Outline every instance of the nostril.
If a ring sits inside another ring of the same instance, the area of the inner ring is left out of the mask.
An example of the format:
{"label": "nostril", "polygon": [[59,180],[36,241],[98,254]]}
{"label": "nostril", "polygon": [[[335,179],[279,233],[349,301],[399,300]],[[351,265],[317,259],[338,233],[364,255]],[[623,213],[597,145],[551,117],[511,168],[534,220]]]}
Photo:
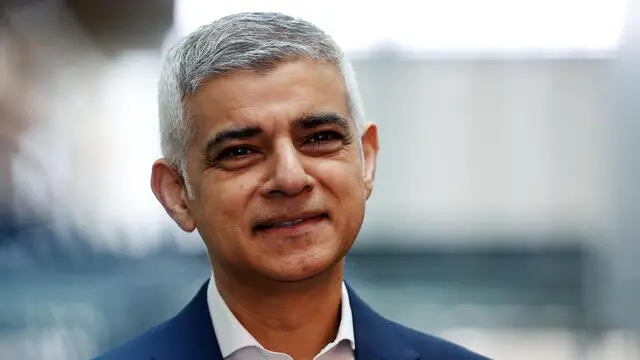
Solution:
{"label": "nostril", "polygon": [[314,187],[308,183],[307,185],[295,187],[279,187],[268,190],[267,194],[271,197],[290,197],[299,195],[306,192],[310,192]]}
{"label": "nostril", "polygon": [[313,181],[309,175],[304,174],[301,176],[275,177],[266,184],[266,193],[271,196],[295,196],[313,189]]}

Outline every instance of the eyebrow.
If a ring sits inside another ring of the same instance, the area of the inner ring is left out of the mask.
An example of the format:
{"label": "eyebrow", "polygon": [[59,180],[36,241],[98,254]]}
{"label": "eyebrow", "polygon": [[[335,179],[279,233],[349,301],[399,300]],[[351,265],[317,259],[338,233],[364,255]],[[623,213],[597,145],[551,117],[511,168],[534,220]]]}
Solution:
{"label": "eyebrow", "polygon": [[322,113],[320,114],[312,114],[304,116],[298,119],[293,122],[292,126],[300,128],[307,130],[327,125],[334,125],[338,126],[346,132],[350,132],[349,121],[335,113]]}
{"label": "eyebrow", "polygon": [[[212,139],[207,142],[205,149],[205,154],[209,154],[215,149],[235,140],[246,140],[262,134],[263,130],[257,126],[245,126],[243,127],[234,127],[222,130],[215,135]],[[293,121],[291,125],[294,128],[298,128],[308,130],[323,126],[330,125],[340,126],[344,132],[350,132],[349,121],[335,113],[321,113],[319,114],[312,114],[306,115]]]}
{"label": "eyebrow", "polygon": [[234,140],[244,140],[255,137],[262,134],[263,130],[256,126],[249,126],[245,127],[236,127],[223,130],[217,133],[214,138],[208,141],[205,149],[205,153],[210,153],[214,149]]}

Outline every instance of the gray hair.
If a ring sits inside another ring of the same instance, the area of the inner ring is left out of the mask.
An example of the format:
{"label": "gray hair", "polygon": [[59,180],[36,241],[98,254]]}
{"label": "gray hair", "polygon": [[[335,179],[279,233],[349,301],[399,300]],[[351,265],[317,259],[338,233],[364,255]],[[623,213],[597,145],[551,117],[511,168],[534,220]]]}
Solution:
{"label": "gray hair", "polygon": [[201,27],[182,39],[167,52],[162,68],[159,85],[159,117],[162,155],[178,169],[186,181],[186,161],[187,147],[192,131],[183,103],[185,96],[193,95],[205,81],[238,70],[268,70],[286,61],[293,59],[304,59],[315,60],[333,64],[339,69],[344,79],[348,97],[348,105],[357,130],[361,133],[365,119],[362,103],[353,70],[341,49],[330,36],[309,22],[280,13],[267,12],[263,13],[240,13],[227,16]]}

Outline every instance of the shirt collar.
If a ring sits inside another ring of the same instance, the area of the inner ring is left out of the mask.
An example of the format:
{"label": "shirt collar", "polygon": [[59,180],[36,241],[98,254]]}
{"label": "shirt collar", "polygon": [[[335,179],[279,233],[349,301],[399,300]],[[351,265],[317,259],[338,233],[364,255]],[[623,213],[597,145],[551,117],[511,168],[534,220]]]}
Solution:
{"label": "shirt collar", "polygon": [[[256,347],[264,349],[259,343],[241,324],[230,310],[227,305],[218,292],[213,276],[212,276],[207,289],[207,304],[216,336],[223,358],[226,358],[235,352],[243,348],[250,347]],[[355,342],[352,313],[350,305],[349,296],[346,286],[343,281],[341,296],[341,319],[336,338],[332,343],[326,346],[330,347],[343,341],[349,341],[352,350],[355,350]]]}

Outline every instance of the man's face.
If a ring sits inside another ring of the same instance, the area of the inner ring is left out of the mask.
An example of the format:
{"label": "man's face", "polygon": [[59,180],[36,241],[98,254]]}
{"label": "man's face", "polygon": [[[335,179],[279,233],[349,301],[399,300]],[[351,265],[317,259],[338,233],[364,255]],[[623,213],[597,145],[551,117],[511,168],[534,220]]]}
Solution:
{"label": "man's face", "polygon": [[188,150],[188,178],[194,195],[185,201],[189,216],[186,230],[192,223],[204,239],[215,268],[262,276],[279,281],[299,281],[323,273],[341,261],[352,245],[362,225],[366,200],[371,192],[378,145],[375,124],[366,125],[364,134],[358,134],[350,115],[343,78],[335,66],[311,61],[293,61],[282,64],[267,72],[235,72],[207,83],[193,96],[185,99],[195,131]]}

